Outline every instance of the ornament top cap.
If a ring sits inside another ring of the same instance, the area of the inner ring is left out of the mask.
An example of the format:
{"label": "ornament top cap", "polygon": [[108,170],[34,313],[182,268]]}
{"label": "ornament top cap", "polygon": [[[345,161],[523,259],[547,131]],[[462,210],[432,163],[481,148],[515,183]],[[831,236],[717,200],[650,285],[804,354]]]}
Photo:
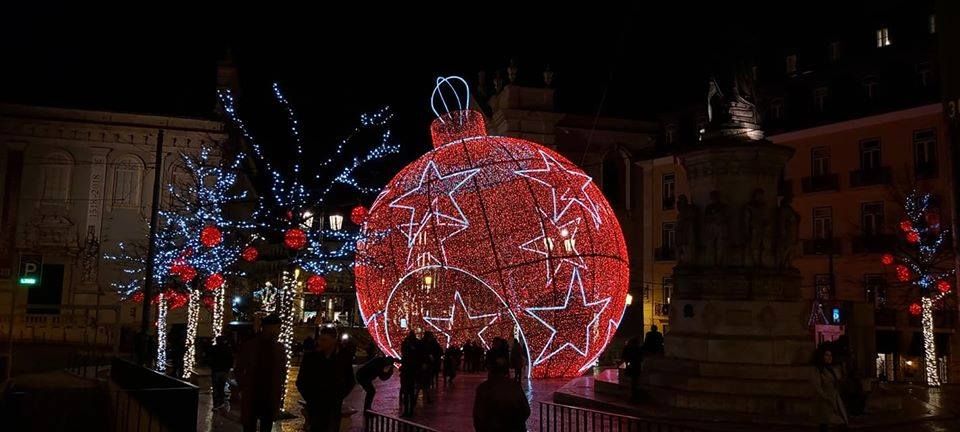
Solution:
{"label": "ornament top cap", "polygon": [[431,125],[431,134],[434,147],[438,148],[446,144],[466,138],[486,135],[486,128],[482,114],[470,109],[470,91],[468,83],[463,78],[455,76],[437,78],[435,87],[431,96],[431,108],[437,118]]}

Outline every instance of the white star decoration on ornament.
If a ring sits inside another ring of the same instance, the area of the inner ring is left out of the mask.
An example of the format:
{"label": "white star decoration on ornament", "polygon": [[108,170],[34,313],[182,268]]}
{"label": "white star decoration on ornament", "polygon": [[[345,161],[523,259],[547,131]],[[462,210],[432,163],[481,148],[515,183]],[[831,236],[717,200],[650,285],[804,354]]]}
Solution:
{"label": "white star decoration on ornament", "polygon": [[[459,336],[464,333],[470,333],[475,327],[470,323],[479,319],[482,326],[478,331],[474,332],[479,339],[486,345],[481,334],[499,318],[499,313],[489,313],[477,315],[472,315],[469,309],[466,305],[459,291],[456,291],[450,309],[450,315],[447,317],[432,317],[424,316],[423,319],[432,327],[443,334],[446,338],[446,343],[443,347],[448,347],[455,336]],[[439,321],[441,325],[434,323]]]}
{"label": "white star decoration on ornament", "polygon": [[[609,297],[592,302],[588,301],[578,269],[574,269],[563,304],[558,306],[532,307],[524,309],[528,314],[550,330],[551,334],[543,348],[534,362],[534,366],[549,359],[566,347],[570,348],[582,356],[586,356],[590,349],[590,329],[597,321],[611,300]],[[582,341],[563,340],[557,341],[557,335],[571,339],[575,337],[579,338],[580,334],[567,336],[567,332],[562,332],[541,317],[542,312],[548,312],[556,322],[565,318],[572,319],[581,314],[591,314],[592,318],[587,323],[585,327]],[[572,302],[575,284],[580,295]],[[557,347],[550,351],[553,346]]]}
{"label": "white star decoration on ornament", "polygon": [[[389,207],[410,210],[409,222],[397,226],[407,239],[408,253],[407,265],[411,266],[414,257],[413,249],[418,246],[437,247],[441,258],[429,251],[430,256],[425,259],[430,263],[444,264],[445,260],[444,241],[469,227],[469,222],[453,195],[469,180],[478,173],[479,169],[466,170],[449,174],[445,176],[441,174],[435,163],[431,160],[426,165],[420,177],[418,185],[390,202]],[[429,226],[444,232],[431,237],[437,240],[435,244],[425,239],[421,232]],[[429,190],[447,191],[431,198]]]}
{"label": "white star decoration on ornament", "polygon": [[[540,154],[544,163],[544,168],[521,170],[515,171],[516,174],[530,179],[549,188],[551,193],[553,209],[553,221],[559,221],[574,205],[579,206],[590,215],[597,227],[599,227],[601,220],[598,207],[586,191],[592,181],[591,177],[575,169],[567,169],[553,157],[540,149]],[[555,184],[566,185],[580,183],[580,187],[576,189],[564,186],[559,192]],[[558,177],[563,181],[555,182]]]}
{"label": "white star decoration on ornament", "polygon": [[576,248],[576,238],[582,218],[576,218],[565,223],[561,224],[547,215],[540,209],[539,211],[543,217],[541,221],[541,235],[520,245],[520,249],[536,253],[545,257],[546,277],[547,285],[549,285],[565,263],[577,268],[585,269],[585,261]]}

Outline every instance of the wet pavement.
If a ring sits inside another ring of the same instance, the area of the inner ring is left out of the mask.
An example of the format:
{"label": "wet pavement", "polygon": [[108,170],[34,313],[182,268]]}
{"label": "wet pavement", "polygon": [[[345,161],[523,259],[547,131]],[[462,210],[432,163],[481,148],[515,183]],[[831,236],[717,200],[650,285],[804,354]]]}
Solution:
{"label": "wet pavement", "polygon": [[[887,387],[891,391],[900,392],[918,402],[916,406],[929,411],[928,421],[890,421],[883,424],[870,424],[870,419],[859,419],[850,429],[874,432],[912,431],[923,432],[937,432],[960,431],[960,385],[948,385],[938,389],[902,385]],[[421,397],[412,421],[442,431],[456,431],[463,432],[472,430],[472,408],[475,388],[486,378],[484,374],[460,374],[452,386],[439,385],[433,404],[426,404]],[[524,383],[531,406],[531,417],[528,421],[528,431],[540,431],[538,401],[552,401],[554,392],[562,388],[567,391],[572,388],[597,399],[605,396],[592,394],[592,377],[582,377],[574,380],[564,379],[538,380]],[[208,378],[201,375],[199,382],[201,389],[201,406],[199,412],[199,432],[240,432],[239,413],[228,406],[213,412]],[[395,373],[393,378],[385,382],[376,380],[377,393],[373,409],[378,412],[397,417],[399,408],[399,378]],[[362,432],[362,408],[364,391],[357,385],[344,402],[345,416],[341,431]],[[290,385],[287,410],[295,414],[294,418],[278,421],[274,426],[274,431],[291,432],[302,432],[304,423],[297,405],[299,398],[295,386]],[[710,430],[727,431],[808,431],[816,428],[801,427],[740,424],[726,426],[716,425]],[[662,408],[646,406],[648,413],[654,414]],[[295,367],[290,382],[295,381]],[[621,398],[617,403],[625,403]]]}

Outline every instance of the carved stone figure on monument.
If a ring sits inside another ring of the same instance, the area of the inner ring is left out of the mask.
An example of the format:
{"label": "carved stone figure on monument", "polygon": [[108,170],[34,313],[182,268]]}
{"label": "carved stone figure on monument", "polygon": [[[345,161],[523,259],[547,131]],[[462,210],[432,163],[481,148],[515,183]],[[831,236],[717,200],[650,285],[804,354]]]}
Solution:
{"label": "carved stone figure on monument", "polygon": [[677,208],[678,212],[676,240],[678,256],[678,262],[681,264],[687,264],[694,263],[696,259],[698,239],[697,224],[698,210],[695,204],[690,203],[686,195],[681,194],[677,199]]}
{"label": "carved stone figure on monument", "polygon": [[792,199],[791,195],[785,195],[782,200],[777,212],[777,249],[776,254],[778,267],[783,268],[787,268],[792,265],[792,261],[796,252],[796,247],[798,240],[798,232],[800,220],[800,215],[791,207]]}
{"label": "carved stone figure on monument", "polygon": [[91,225],[88,228],[84,247],[80,256],[82,272],[81,277],[82,283],[89,284],[96,283],[97,279],[98,265],[100,246],[99,242],[94,231],[95,226]]}
{"label": "carved stone figure on monument", "polygon": [[725,265],[725,253],[728,246],[729,225],[727,205],[721,201],[719,191],[710,191],[710,198],[711,202],[705,207],[704,212],[703,229],[704,237],[703,250],[704,264],[710,266],[721,266]]}
{"label": "carved stone figure on monument", "polygon": [[749,266],[760,267],[764,266],[764,258],[770,248],[771,241],[770,218],[764,200],[764,190],[758,188],[753,191],[750,202],[745,204],[742,212],[743,230],[745,237],[745,249],[744,263]]}

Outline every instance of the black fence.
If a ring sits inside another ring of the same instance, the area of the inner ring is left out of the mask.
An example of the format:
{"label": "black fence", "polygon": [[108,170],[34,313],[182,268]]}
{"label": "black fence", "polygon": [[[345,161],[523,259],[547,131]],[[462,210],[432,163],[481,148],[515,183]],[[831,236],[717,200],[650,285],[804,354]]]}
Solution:
{"label": "black fence", "polygon": [[539,432],[703,432],[703,430],[684,425],[656,419],[635,417],[546,402],[539,402]]}
{"label": "black fence", "polygon": [[440,432],[426,426],[383,414],[368,410],[364,414],[364,432]]}
{"label": "black fence", "polygon": [[100,354],[78,355],[66,372],[50,374],[48,378],[20,383],[15,380],[0,393],[0,417],[3,423],[0,430],[23,431],[56,431],[71,430],[121,432],[138,432],[197,431],[197,409],[199,396],[197,387],[126,361],[115,358],[109,361]]}

